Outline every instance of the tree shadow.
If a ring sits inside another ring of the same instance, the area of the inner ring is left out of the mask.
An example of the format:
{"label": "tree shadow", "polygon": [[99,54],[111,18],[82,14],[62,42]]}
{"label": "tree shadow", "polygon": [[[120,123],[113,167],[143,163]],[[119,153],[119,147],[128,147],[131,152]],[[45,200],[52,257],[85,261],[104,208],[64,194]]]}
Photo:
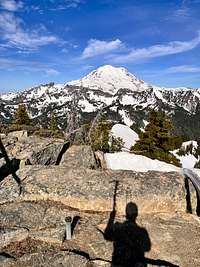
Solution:
{"label": "tree shadow", "polygon": [[[21,160],[13,158],[15,159],[10,160],[9,164],[7,163],[0,167],[0,182],[2,181],[8,176],[14,173],[17,174],[15,173],[19,170],[20,162],[20,161]],[[18,179],[20,180],[19,177]]]}
{"label": "tree shadow", "polygon": [[0,168],[0,182],[4,180],[7,176],[12,175],[13,179],[15,180],[19,187],[19,196],[22,192],[22,190],[21,181],[19,177],[18,177],[16,173],[19,169],[20,165],[20,159],[12,158],[14,159],[10,160],[5,149],[1,140],[0,138],[0,149],[1,153],[0,154],[0,158],[4,158],[4,159],[6,163],[2,166]]}
{"label": "tree shadow", "polygon": [[112,262],[111,266],[122,267],[147,267],[149,264],[157,266],[161,266],[178,267],[178,266],[166,261],[162,260],[157,260],[149,259],[145,257],[145,252],[150,251],[151,247],[151,242],[148,233],[146,229],[141,227],[136,223],[136,219],[138,215],[138,209],[136,203],[131,202],[126,205],[126,220],[122,223],[114,222],[116,213],[115,210],[112,211],[106,228],[104,232],[104,238],[109,241],[113,241],[113,247]]}

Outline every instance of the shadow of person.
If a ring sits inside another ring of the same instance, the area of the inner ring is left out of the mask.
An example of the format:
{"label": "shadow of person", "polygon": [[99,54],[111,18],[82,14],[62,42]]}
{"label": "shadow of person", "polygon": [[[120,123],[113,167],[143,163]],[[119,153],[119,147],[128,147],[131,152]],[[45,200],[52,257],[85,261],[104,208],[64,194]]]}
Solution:
{"label": "shadow of person", "polygon": [[109,221],[106,228],[104,233],[104,237],[106,240],[113,241],[113,249],[112,262],[112,266],[135,267],[146,267],[147,265],[145,262],[145,252],[150,251],[151,245],[150,239],[146,230],[137,225],[136,220],[138,213],[138,209],[135,203],[129,202],[126,207],[126,220],[122,223],[118,222],[114,223],[115,215],[115,211],[112,211],[110,215]]}
{"label": "shadow of person", "polygon": [[109,241],[113,241],[113,247],[112,262],[111,266],[116,267],[147,267],[147,264],[155,265],[160,266],[179,267],[178,266],[166,261],[162,260],[157,260],[145,258],[145,252],[150,251],[151,247],[151,242],[148,233],[146,229],[141,227],[136,223],[136,219],[138,215],[138,209],[136,204],[132,202],[129,202],[126,207],[126,220],[122,223],[114,222],[116,213],[115,210],[112,211],[106,228],[104,232],[104,238]]}

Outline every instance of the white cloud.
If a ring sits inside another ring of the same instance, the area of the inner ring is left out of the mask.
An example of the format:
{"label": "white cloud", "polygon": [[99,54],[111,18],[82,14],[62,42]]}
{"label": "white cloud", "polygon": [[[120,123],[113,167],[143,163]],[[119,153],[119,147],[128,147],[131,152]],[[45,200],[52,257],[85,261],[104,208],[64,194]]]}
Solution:
{"label": "white cloud", "polygon": [[46,76],[55,76],[60,74],[60,72],[55,69],[51,64],[46,63],[46,64],[35,61],[22,60],[18,60],[9,58],[0,57],[0,70],[15,71],[19,71],[24,73],[27,72],[33,73],[38,73],[42,74]]}
{"label": "white cloud", "polygon": [[65,54],[69,53],[69,50],[67,48],[63,48],[61,51],[63,53],[67,53]]}
{"label": "white cloud", "polygon": [[46,69],[45,71],[48,77],[49,76],[56,76],[60,74],[60,72],[56,70],[51,68],[52,69]]}
{"label": "white cloud", "polygon": [[110,42],[93,39],[91,39],[90,41],[89,39],[88,45],[84,50],[81,57],[83,59],[85,59],[101,55],[106,54],[115,50],[122,48],[123,44],[122,43],[119,39],[113,40],[115,41],[110,41]]}
{"label": "white cloud", "polygon": [[188,6],[188,1],[186,0],[182,0],[181,5],[180,7],[173,12],[171,16],[175,18],[181,19],[186,18],[190,16],[190,8]]}
{"label": "white cloud", "polygon": [[200,73],[200,67],[195,66],[191,65],[179,65],[181,66],[176,66],[168,68],[166,71],[168,73]]}
{"label": "white cloud", "polygon": [[45,33],[47,32],[41,26],[36,30],[26,30],[22,27],[23,25],[23,21],[12,13],[6,12],[2,12],[4,13],[0,13],[0,38],[5,41],[6,41],[6,45],[10,47],[14,47],[23,50],[31,50],[29,51],[36,50],[38,47],[54,43],[58,43],[60,41],[56,36]]}
{"label": "white cloud", "polygon": [[153,58],[170,55],[181,53],[191,50],[198,46],[200,43],[200,32],[198,32],[198,36],[193,39],[189,41],[175,41],[167,43],[168,44],[154,45],[149,47],[132,49],[130,53],[118,55],[112,55],[111,58],[113,61],[118,63],[133,62],[150,59]]}
{"label": "white cloud", "polygon": [[81,67],[81,70],[86,71],[93,69],[94,69],[94,66],[92,65],[85,65]]}
{"label": "white cloud", "polygon": [[189,16],[190,14],[190,9],[187,7],[182,7],[178,9],[174,11],[175,12],[171,15],[177,18],[184,18],[185,16],[185,18]]}
{"label": "white cloud", "polygon": [[70,8],[74,8],[78,7],[78,6],[81,2],[81,0],[65,0],[64,3],[67,8],[72,7]]}
{"label": "white cloud", "polygon": [[60,10],[64,10],[70,8],[77,8],[82,2],[82,0],[49,0],[49,1],[51,5],[52,6],[48,9],[55,11]]}
{"label": "white cloud", "polygon": [[5,9],[3,10],[11,11],[13,12],[18,10],[22,8],[23,8],[23,3],[22,1],[8,0],[0,0],[0,8]]}

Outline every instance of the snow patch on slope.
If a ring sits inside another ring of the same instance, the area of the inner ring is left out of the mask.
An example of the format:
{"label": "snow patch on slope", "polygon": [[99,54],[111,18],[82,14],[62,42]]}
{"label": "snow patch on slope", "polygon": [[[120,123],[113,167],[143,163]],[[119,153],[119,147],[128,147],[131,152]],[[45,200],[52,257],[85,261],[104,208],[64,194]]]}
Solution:
{"label": "snow patch on slope", "polygon": [[83,99],[85,100],[81,100],[80,99],[79,104],[82,108],[83,111],[86,112],[94,112],[96,109],[96,107],[90,103],[87,99]]}
{"label": "snow patch on slope", "polygon": [[183,168],[187,168],[189,169],[194,168],[195,165],[198,160],[196,159],[194,155],[188,154],[190,155],[187,155],[179,157],[181,163]]}
{"label": "snow patch on slope", "polygon": [[138,134],[127,126],[125,125],[120,124],[116,124],[112,127],[111,131],[111,135],[115,137],[118,137],[122,139],[124,143],[124,149],[126,150],[130,150],[131,146],[133,146],[139,138]]}
{"label": "snow patch on slope", "polygon": [[146,126],[150,123],[148,121],[144,120],[143,121],[144,127],[141,127],[140,130],[141,132],[145,132],[145,130]]}
{"label": "snow patch on slope", "polygon": [[108,168],[114,170],[130,170],[140,172],[156,171],[165,172],[173,172],[173,171],[177,172],[181,172],[181,169],[173,165],[157,160],[153,160],[144,156],[132,154],[127,152],[119,152],[115,153],[107,153],[105,154],[105,158],[107,165]]}
{"label": "snow patch on slope", "polygon": [[124,110],[120,110],[119,113],[122,117],[125,124],[130,127],[133,123],[133,122],[129,117],[126,111]]}
{"label": "snow patch on slope", "polygon": [[17,98],[17,93],[9,93],[7,94],[3,94],[1,95],[0,93],[0,98],[5,101],[10,101],[14,99],[16,96]]}

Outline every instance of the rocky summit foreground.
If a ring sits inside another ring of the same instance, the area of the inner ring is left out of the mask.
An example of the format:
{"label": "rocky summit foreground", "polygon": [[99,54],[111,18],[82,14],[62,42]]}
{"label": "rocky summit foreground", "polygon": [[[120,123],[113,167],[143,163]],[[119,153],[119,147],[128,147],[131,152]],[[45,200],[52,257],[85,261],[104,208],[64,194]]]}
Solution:
{"label": "rocky summit foreground", "polygon": [[[115,171],[99,169],[95,163],[95,159],[89,147],[78,146],[66,147],[66,151],[62,150],[62,142],[48,142],[41,139],[38,146],[33,144],[33,139],[28,138],[21,141],[14,141],[14,146],[10,142],[7,146],[9,154],[24,159],[29,159],[32,165],[22,167],[17,173],[22,181],[22,193],[19,197],[19,189],[11,175],[0,182],[0,266],[11,267],[19,267],[68,266],[72,267],[87,266],[110,266],[112,258],[113,248],[112,242],[105,240],[103,234],[112,210],[115,181],[119,181],[116,197],[116,207],[117,211],[116,220],[123,223],[126,204],[132,201],[137,204],[139,211],[137,224],[146,229],[151,241],[151,250],[144,255],[153,262],[147,266],[165,266],[200,267],[200,244],[199,237],[200,221],[197,216],[185,213],[186,207],[184,179],[179,173],[148,172],[143,174],[130,171]],[[68,215],[73,218],[73,234],[71,240],[66,240],[65,232],[66,224],[65,219]],[[45,167],[45,150],[49,154],[54,145],[51,161]],[[63,159],[57,160],[61,150]],[[82,153],[85,153],[84,161]]]}

